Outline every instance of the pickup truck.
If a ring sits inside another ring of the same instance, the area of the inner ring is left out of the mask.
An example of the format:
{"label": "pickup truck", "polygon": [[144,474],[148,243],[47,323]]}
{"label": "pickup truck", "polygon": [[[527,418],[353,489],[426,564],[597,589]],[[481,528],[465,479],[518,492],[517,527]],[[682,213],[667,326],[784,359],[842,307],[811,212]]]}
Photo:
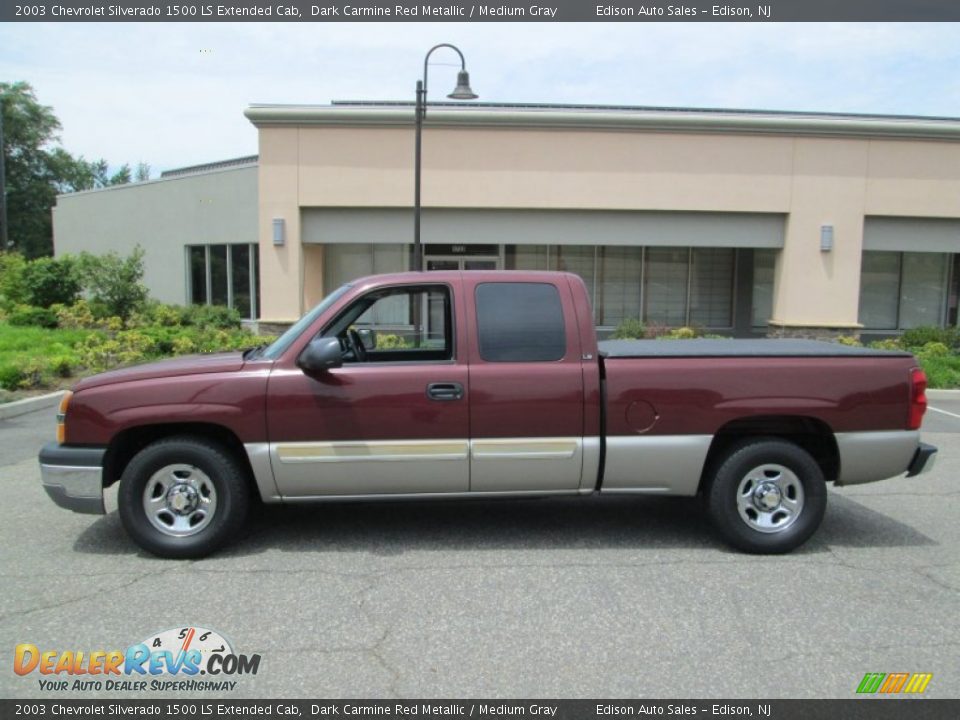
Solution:
{"label": "pickup truck", "polygon": [[104,489],[118,482],[118,511],[126,531],[144,550],[167,558],[199,557],[215,551],[239,532],[251,503],[550,496],[643,495],[699,496],[720,537],[747,553],[783,553],[800,546],[815,532],[825,513],[828,481],[842,486],[930,470],[937,449],[920,442],[919,430],[926,407],[925,377],[912,355],[806,340],[681,340],[597,341],[586,285],[575,274],[547,272],[473,271],[410,273],[365,277],[336,289],[272,344],[244,351],[174,359],[116,370],[81,380],[60,404],[56,441],[39,453],[43,487],[56,504],[78,512],[105,513]]}

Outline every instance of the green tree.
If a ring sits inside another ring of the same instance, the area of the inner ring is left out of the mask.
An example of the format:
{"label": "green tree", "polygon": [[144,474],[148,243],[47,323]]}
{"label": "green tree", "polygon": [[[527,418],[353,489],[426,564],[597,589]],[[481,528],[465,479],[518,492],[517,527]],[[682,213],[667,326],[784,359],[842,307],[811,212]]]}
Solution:
{"label": "green tree", "polygon": [[7,210],[11,248],[30,258],[52,254],[52,224],[51,211],[57,194],[128,182],[131,178],[130,167],[125,165],[111,175],[104,160],[90,161],[72,155],[58,144],[61,125],[51,107],[39,103],[31,86],[27,82],[0,83],[0,107],[3,123]]}

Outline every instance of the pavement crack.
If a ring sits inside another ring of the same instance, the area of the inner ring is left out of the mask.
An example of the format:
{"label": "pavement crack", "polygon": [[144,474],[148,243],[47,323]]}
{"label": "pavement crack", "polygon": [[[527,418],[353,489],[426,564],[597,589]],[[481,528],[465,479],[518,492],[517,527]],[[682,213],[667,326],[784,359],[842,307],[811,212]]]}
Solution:
{"label": "pavement crack", "polygon": [[930,567],[924,568],[913,568],[913,572],[935,585],[941,588],[954,593],[960,593],[960,589],[938,578],[929,572]]}
{"label": "pavement crack", "polygon": [[173,567],[169,570],[156,572],[143,573],[122,584],[108,588],[99,588],[86,594],[70,597],[56,603],[40,606],[36,606],[21,610],[0,614],[0,622],[15,618],[21,618],[41,612],[57,609],[100,596],[106,593],[115,593],[126,589],[144,580],[161,576],[173,572]]}

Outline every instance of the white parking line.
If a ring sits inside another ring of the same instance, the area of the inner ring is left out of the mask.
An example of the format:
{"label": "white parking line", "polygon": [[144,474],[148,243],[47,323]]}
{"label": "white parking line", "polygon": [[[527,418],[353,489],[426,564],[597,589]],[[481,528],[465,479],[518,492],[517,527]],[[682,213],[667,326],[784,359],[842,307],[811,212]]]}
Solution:
{"label": "white parking line", "polygon": [[960,414],[953,413],[948,411],[937,408],[936,407],[928,406],[928,409],[954,418],[960,419]]}

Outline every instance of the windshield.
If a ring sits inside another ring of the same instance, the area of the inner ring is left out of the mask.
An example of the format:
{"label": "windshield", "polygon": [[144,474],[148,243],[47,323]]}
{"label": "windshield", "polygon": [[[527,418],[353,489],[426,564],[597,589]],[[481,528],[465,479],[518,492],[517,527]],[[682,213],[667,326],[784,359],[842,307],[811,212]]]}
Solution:
{"label": "windshield", "polygon": [[292,343],[298,337],[325,311],[352,287],[350,284],[345,284],[325,297],[322,301],[293,325],[276,340],[264,350],[261,356],[273,360],[277,359]]}

